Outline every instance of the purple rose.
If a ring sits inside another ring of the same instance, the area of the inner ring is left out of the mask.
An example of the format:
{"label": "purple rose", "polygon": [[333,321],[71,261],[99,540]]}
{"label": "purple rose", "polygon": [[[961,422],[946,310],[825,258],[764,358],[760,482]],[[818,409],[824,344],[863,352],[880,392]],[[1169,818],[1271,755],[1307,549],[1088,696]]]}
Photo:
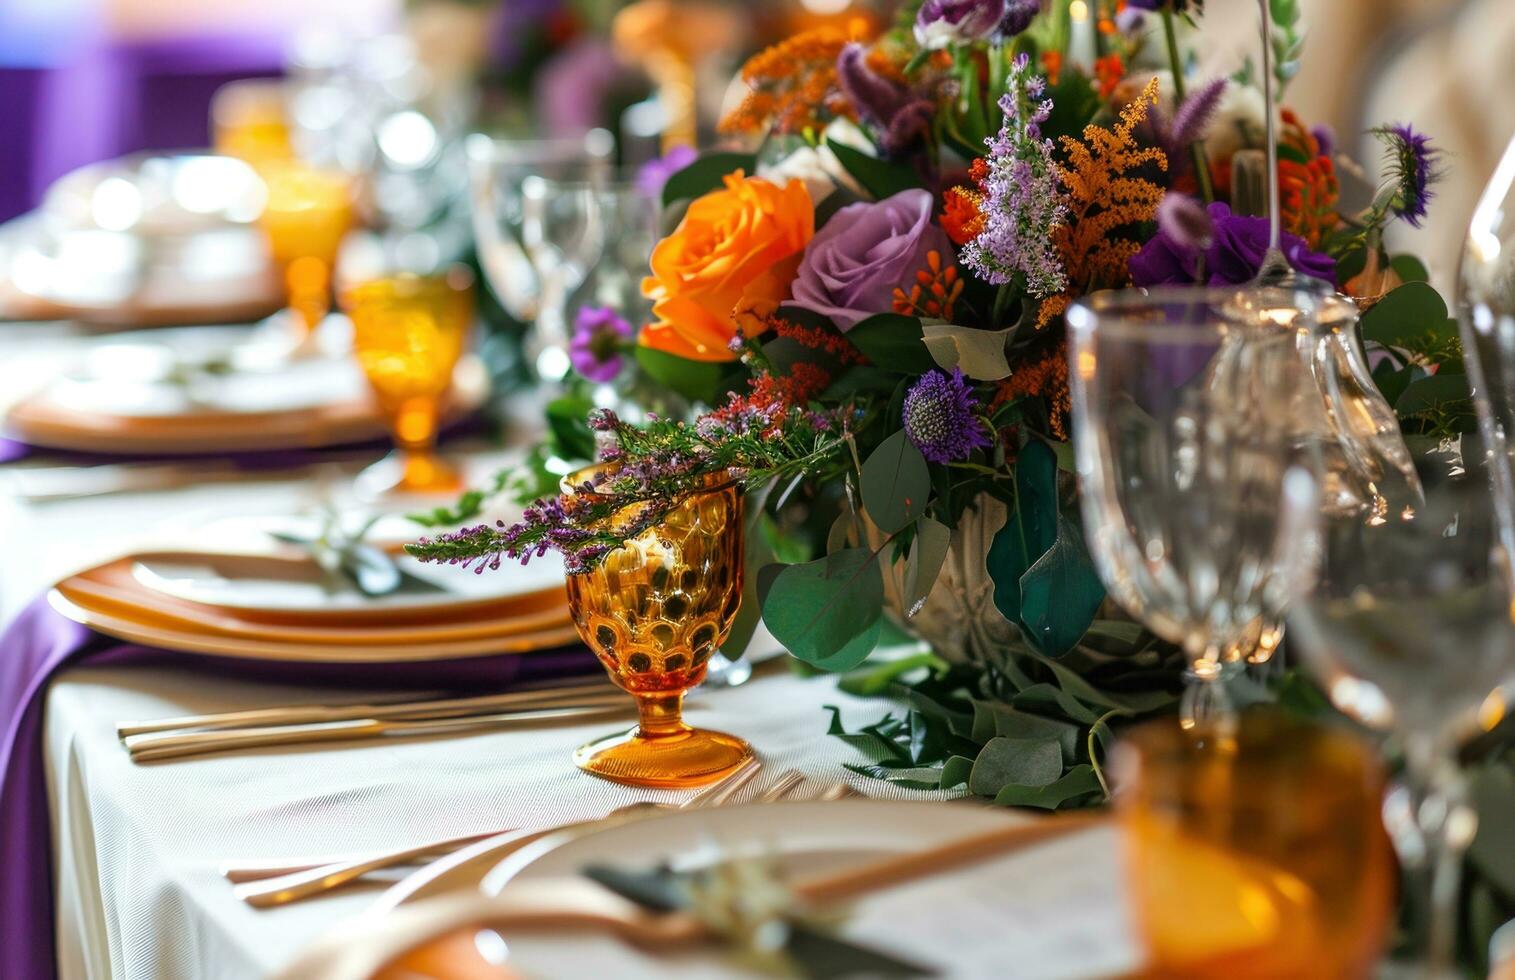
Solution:
{"label": "purple rose", "polygon": [[806,308],[831,318],[843,332],[873,314],[892,311],[893,291],[912,282],[917,271],[927,269],[927,253],[937,251],[945,263],[954,255],[944,231],[932,222],[933,196],[924,189],[908,189],[879,202],[862,202],[843,207],[817,232],[805,250],[792,291],[792,305]]}
{"label": "purple rose", "polygon": [[575,371],[588,380],[598,382],[609,382],[617,376],[623,364],[622,354],[633,334],[632,326],[609,306],[586,306],[579,309],[575,316],[569,351],[570,361]]}
{"label": "purple rose", "polygon": [[[1128,263],[1134,285],[1141,287],[1194,284],[1202,254],[1208,285],[1240,285],[1251,281],[1260,269],[1268,244],[1268,222],[1265,218],[1233,215],[1228,205],[1218,202],[1209,205],[1207,211],[1214,228],[1209,245],[1202,251],[1193,244],[1183,242],[1162,228]],[[1332,257],[1313,251],[1300,236],[1284,232],[1280,243],[1290,264],[1298,273],[1335,284],[1336,263]]]}
{"label": "purple rose", "polygon": [[915,38],[922,48],[937,49],[953,44],[966,43],[987,38],[997,31],[1006,12],[1006,0],[925,0],[918,11],[914,29]]}

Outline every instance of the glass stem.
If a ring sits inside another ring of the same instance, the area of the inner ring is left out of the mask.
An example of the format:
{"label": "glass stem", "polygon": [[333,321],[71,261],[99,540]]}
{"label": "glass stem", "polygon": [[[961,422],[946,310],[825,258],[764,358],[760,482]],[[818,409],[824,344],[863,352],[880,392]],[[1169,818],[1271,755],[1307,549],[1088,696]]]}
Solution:
{"label": "glass stem", "polygon": [[1386,821],[1405,870],[1405,894],[1411,903],[1412,924],[1422,944],[1422,974],[1435,980],[1453,977],[1457,929],[1457,904],[1463,858],[1476,830],[1476,815],[1466,801],[1466,782],[1458,768],[1454,748],[1429,739],[1406,739],[1406,764],[1410,785],[1402,787],[1386,800]]}
{"label": "glass stem", "polygon": [[681,718],[684,693],[680,691],[667,694],[637,695],[637,701],[639,717],[638,732],[642,737],[657,738],[678,734],[689,730]]}
{"label": "glass stem", "polygon": [[1234,728],[1237,718],[1236,709],[1227,692],[1224,678],[1218,668],[1211,671],[1197,671],[1191,667],[1185,674],[1183,692],[1180,705],[1180,724],[1186,731],[1202,726],[1209,730]]}
{"label": "glass stem", "polygon": [[1278,171],[1278,157],[1276,137],[1276,114],[1271,46],[1272,34],[1272,24],[1269,0],[1259,0],[1261,15],[1262,53],[1262,83],[1265,100],[1265,131],[1267,166],[1269,233],[1269,247],[1272,252],[1281,252],[1281,201]]}

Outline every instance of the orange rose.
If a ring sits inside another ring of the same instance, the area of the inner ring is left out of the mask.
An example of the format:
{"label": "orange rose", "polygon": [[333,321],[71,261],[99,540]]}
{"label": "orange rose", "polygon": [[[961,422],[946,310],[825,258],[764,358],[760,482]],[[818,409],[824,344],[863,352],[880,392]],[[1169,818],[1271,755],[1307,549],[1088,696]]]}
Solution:
{"label": "orange rose", "polygon": [[735,359],[728,345],[739,329],[733,311],[761,303],[776,303],[790,297],[790,287],[803,252],[814,231],[813,205],[803,182],[791,179],[782,188],[764,179],[746,177],[740,169],[724,178],[724,187],[694,200],[677,228],[657,245],[651,256],[652,275],[642,281],[643,294],[654,301],[654,321],[640,332],[641,344],[688,359],[703,361],[723,361]]}

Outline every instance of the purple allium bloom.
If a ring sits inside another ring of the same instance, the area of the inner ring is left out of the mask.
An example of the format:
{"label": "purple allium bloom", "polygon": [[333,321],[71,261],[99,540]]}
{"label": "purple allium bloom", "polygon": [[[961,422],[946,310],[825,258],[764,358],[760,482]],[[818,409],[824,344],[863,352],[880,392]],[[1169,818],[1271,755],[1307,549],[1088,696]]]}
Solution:
{"label": "purple allium bloom", "polygon": [[850,43],[843,48],[837,59],[837,76],[839,85],[862,119],[880,130],[880,144],[886,155],[893,156],[907,148],[929,130],[935,114],[934,104],[904,85],[876,73],[866,64],[866,50],[862,44]]}
{"label": "purple allium bloom", "polygon": [[1427,206],[1432,196],[1430,185],[1442,176],[1439,167],[1440,151],[1431,146],[1429,137],[1416,131],[1406,123],[1376,128],[1372,132],[1388,147],[1389,157],[1386,163],[1386,178],[1391,182],[1392,196],[1389,201],[1390,210],[1413,227],[1419,227],[1427,214]]}
{"label": "purple allium bloom", "polygon": [[571,365],[580,375],[591,381],[606,382],[613,380],[620,371],[623,364],[622,352],[633,333],[630,323],[618,315],[613,308],[606,306],[584,306],[579,309],[575,317],[569,351]]}
{"label": "purple allium bloom", "polygon": [[1066,287],[1066,275],[1051,236],[1067,215],[1062,202],[1051,140],[1042,138],[1039,127],[1051,114],[1052,101],[1042,99],[1046,80],[1031,69],[1028,56],[1022,53],[1013,61],[1005,95],[998,101],[1006,116],[998,135],[987,140],[989,173],[984,182],[985,229],[962,250],[962,261],[988,283],[999,285],[1023,277],[1028,294],[1041,298],[1061,292]]}
{"label": "purple allium bloom", "polygon": [[943,464],[967,459],[976,448],[988,448],[992,443],[978,414],[979,406],[960,369],[954,368],[951,376],[939,370],[928,371],[909,391],[903,401],[902,418],[905,435],[927,460]]}
{"label": "purple allium bloom", "polygon": [[860,202],[843,207],[815,235],[805,249],[792,290],[793,300],[784,304],[802,307],[827,316],[844,332],[872,314],[892,311],[894,289],[913,283],[916,272],[927,268],[927,253],[937,251],[945,263],[952,255],[951,242],[933,220],[934,200],[930,191],[911,187],[879,202]]}
{"label": "purple allium bloom", "polygon": [[[1214,202],[1206,209],[1214,230],[1210,245],[1202,250],[1190,242],[1181,241],[1163,228],[1128,262],[1133,284],[1140,287],[1195,284],[1202,256],[1208,285],[1240,285],[1251,281],[1260,269],[1269,241],[1268,221],[1264,218],[1234,215],[1226,203]],[[1281,241],[1282,249],[1291,266],[1300,274],[1334,284],[1336,263],[1331,257],[1311,250],[1302,237],[1284,232]]]}
{"label": "purple allium bloom", "polygon": [[999,34],[1006,38],[1018,35],[1026,30],[1041,11],[1041,0],[1008,0],[1005,6],[1005,14],[1000,24]]}
{"label": "purple allium bloom", "polygon": [[988,38],[997,31],[1006,13],[1006,0],[925,0],[918,10],[914,28],[915,39],[922,48],[937,49]]}
{"label": "purple allium bloom", "polygon": [[638,191],[647,198],[656,199],[660,197],[664,186],[670,177],[691,164],[698,158],[698,152],[692,147],[680,145],[674,147],[662,156],[649,160],[640,167],[636,173],[635,182]]}

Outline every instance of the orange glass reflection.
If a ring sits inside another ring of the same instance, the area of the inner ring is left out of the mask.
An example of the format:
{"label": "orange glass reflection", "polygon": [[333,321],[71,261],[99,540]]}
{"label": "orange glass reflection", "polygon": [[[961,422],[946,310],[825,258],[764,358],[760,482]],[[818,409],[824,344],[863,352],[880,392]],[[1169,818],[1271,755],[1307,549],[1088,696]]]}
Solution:
{"label": "orange glass reflection", "polygon": [[[691,728],[681,718],[683,695],[705,677],[709,658],[726,639],[741,602],[743,575],[743,500],[738,482],[723,474],[683,500],[657,525],[608,554],[594,570],[568,576],[569,608],[579,632],[618,685],[638,699],[639,724],[632,732],[587,744],[574,755],[580,768],[613,781],[647,786],[690,787],[712,782],[732,772],[753,754],[745,740],[723,733]],[[592,467],[565,478],[569,507],[594,498],[580,488],[603,467]],[[635,507],[609,518],[612,523],[632,522],[638,516]]]}
{"label": "orange glass reflection", "polygon": [[1120,821],[1131,903],[1150,958],[1146,976],[1170,978],[1370,977],[1389,936],[1394,908],[1395,864],[1380,815],[1384,775],[1370,746],[1342,729],[1307,725],[1267,711],[1244,714],[1233,735],[1183,729],[1169,720],[1140,727],[1118,747],[1115,758]]}
{"label": "orange glass reflection", "polygon": [[216,90],[211,103],[211,118],[214,150],[219,154],[240,158],[254,165],[291,159],[293,154],[285,110],[285,83],[275,79],[244,79],[227,83]]}
{"label": "orange glass reflection", "polygon": [[474,316],[473,276],[464,266],[440,276],[401,275],[364,282],[348,290],[343,300],[353,324],[353,350],[391,427],[398,450],[398,470],[385,489],[408,493],[453,493],[462,487],[462,477],[434,454],[443,399],[451,384],[454,369],[463,351]]}
{"label": "orange glass reflection", "polygon": [[260,222],[268,238],[272,257],[284,284],[297,331],[302,339],[330,312],[332,272],[342,241],[353,222],[353,204],[350,177],[338,171],[318,169],[293,161],[266,162],[258,168],[267,188],[267,198]]}

